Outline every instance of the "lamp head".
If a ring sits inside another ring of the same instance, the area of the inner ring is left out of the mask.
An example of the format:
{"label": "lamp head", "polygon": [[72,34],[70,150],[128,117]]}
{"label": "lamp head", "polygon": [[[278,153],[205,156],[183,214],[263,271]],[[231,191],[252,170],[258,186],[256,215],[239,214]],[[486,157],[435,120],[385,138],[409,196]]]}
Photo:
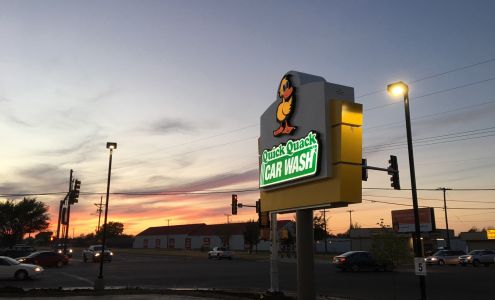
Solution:
{"label": "lamp head", "polygon": [[408,85],[401,81],[400,81],[387,85],[387,92],[391,95],[397,97],[406,95],[408,92]]}
{"label": "lamp head", "polygon": [[117,143],[113,142],[107,142],[106,147],[107,149],[111,149],[112,150],[117,148]]}

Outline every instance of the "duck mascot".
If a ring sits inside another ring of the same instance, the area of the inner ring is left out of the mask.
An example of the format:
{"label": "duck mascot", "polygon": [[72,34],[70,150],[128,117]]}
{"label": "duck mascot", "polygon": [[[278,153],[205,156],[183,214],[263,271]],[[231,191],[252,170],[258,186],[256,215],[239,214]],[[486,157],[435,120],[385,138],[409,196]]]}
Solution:
{"label": "duck mascot", "polygon": [[278,91],[278,95],[282,102],[278,105],[277,110],[276,116],[277,120],[280,124],[280,127],[274,131],[273,130],[273,135],[276,137],[286,134],[292,134],[296,129],[296,127],[289,124],[289,120],[293,112],[294,106],[294,88],[292,85],[288,76],[284,76],[281,81]]}

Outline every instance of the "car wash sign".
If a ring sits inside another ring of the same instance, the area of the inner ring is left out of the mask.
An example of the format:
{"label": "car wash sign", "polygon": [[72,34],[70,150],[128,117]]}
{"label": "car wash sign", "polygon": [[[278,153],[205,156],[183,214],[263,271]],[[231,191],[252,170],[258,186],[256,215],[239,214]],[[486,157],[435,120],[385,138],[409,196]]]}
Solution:
{"label": "car wash sign", "polygon": [[317,138],[317,134],[313,132],[309,132],[305,137],[295,140],[289,140],[276,146],[271,149],[263,151],[261,160],[260,181],[260,187],[263,187],[294,180],[316,174],[318,165],[319,145]]}

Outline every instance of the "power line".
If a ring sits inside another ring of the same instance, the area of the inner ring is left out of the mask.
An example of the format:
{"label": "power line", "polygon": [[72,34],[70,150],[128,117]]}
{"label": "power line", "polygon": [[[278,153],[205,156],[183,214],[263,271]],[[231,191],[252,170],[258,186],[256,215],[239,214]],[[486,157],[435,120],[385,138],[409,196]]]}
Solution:
{"label": "power line", "polygon": [[[429,114],[421,116],[416,117],[411,119],[413,121],[429,118],[445,114],[447,114],[460,111],[474,108],[480,106],[482,106],[490,104],[495,103],[495,100],[490,100],[492,101],[487,101],[482,103],[466,105],[458,108],[441,112]],[[383,127],[385,127],[396,124],[401,124],[404,122],[402,121],[398,121],[396,122],[392,122],[379,125],[377,125],[369,127],[364,127],[368,130]]]}
{"label": "power line", "polygon": [[[449,202],[456,202],[475,203],[494,204],[495,204],[495,202],[493,201],[487,201],[467,200],[459,200],[449,199]],[[380,197],[385,198],[404,199],[411,199],[411,197],[392,196],[382,195],[364,195],[362,196],[371,197]],[[442,199],[432,198],[418,198],[419,200],[430,201],[443,201]]]}
{"label": "power line", "polygon": [[[466,69],[481,65],[495,61],[495,58],[491,58],[486,60],[485,60],[455,68],[442,72],[430,75],[416,79],[410,82],[411,84],[434,78],[440,77],[447,74]],[[356,99],[365,97],[386,91],[385,89],[380,89],[357,96]]]}
{"label": "power line", "polygon": [[[404,206],[412,207],[414,205],[410,204],[406,204],[394,202],[376,200],[368,199],[364,199],[364,198],[361,200],[376,203],[389,204],[393,205]],[[483,207],[479,208],[475,207],[449,207],[449,209],[464,210],[495,210],[495,207]],[[442,209],[444,208],[440,206],[421,206],[420,204],[420,207],[424,207],[424,208],[428,207]]]}
{"label": "power line", "polygon": [[[440,140],[445,140],[469,136],[491,133],[495,132],[495,126],[493,127],[489,127],[478,129],[466,131],[462,131],[454,132],[446,134],[439,135],[426,137],[422,138],[418,138],[414,140],[415,145],[418,144],[425,143],[429,142],[433,140],[437,141]],[[405,145],[405,142],[392,142],[394,143],[389,143],[364,147],[363,149],[369,149],[373,150],[375,148],[392,147]]]}

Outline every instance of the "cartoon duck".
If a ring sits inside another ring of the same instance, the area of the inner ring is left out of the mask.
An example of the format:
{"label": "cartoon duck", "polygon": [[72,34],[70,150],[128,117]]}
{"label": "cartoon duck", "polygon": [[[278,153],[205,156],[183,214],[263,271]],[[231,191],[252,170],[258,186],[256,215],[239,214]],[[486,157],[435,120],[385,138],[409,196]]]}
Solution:
{"label": "cartoon duck", "polygon": [[278,96],[281,98],[281,102],[278,106],[276,115],[277,119],[281,126],[272,133],[276,137],[285,134],[291,134],[297,128],[290,125],[289,122],[290,117],[293,112],[293,98],[294,90],[288,76],[284,76],[280,83],[278,92]]}

